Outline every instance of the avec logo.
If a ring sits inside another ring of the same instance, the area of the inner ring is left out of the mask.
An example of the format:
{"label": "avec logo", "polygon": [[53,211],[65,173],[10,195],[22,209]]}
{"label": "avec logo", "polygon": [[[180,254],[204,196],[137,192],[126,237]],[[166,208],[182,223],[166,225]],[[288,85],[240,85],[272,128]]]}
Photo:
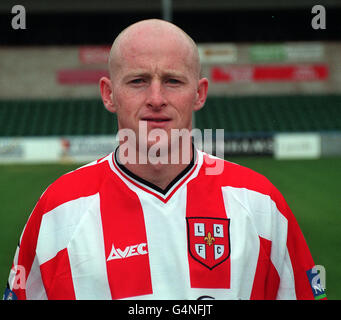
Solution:
{"label": "avec logo", "polygon": [[114,244],[113,243],[112,248],[109,256],[106,261],[108,261],[116,259],[121,259],[139,255],[144,255],[148,253],[147,249],[147,245],[146,243],[142,243],[140,244],[128,246],[123,250],[119,248],[115,248]]}

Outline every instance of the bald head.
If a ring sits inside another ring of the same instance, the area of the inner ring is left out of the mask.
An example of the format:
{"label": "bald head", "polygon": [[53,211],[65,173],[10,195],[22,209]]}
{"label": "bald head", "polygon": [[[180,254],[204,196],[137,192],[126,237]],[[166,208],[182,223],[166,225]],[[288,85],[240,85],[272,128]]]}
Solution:
{"label": "bald head", "polygon": [[132,24],[121,32],[116,38],[112,46],[109,57],[109,70],[111,79],[120,66],[126,56],[139,55],[139,48],[153,49],[157,49],[157,45],[161,48],[164,42],[174,44],[174,48],[179,48],[186,57],[186,61],[183,63],[187,63],[193,70],[195,77],[199,78],[200,74],[200,61],[197,46],[190,36],[185,33],[182,29],[171,23],[163,20],[153,19],[145,20]]}

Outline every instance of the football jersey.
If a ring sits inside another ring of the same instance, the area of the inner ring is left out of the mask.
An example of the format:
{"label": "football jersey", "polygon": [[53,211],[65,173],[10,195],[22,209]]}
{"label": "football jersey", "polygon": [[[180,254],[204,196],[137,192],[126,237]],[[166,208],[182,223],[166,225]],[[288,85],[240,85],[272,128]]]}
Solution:
{"label": "football jersey", "polygon": [[[214,157],[196,149],[192,161],[164,191],[135,175],[118,162],[114,152],[103,158],[64,175],[51,184],[40,197],[23,230],[8,281],[7,296],[23,299],[197,299],[204,296],[213,299],[314,299],[310,277],[314,263],[305,240],[295,218],[280,192],[263,176],[245,167]],[[208,174],[212,161],[223,166],[221,174]],[[324,293],[319,287],[318,297]]]}

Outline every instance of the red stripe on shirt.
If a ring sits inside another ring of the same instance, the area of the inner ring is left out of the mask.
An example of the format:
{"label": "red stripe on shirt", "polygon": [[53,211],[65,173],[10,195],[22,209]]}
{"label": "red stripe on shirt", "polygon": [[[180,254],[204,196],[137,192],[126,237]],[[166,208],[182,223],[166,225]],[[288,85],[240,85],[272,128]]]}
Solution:
{"label": "red stripe on shirt", "polygon": [[[187,186],[187,205],[186,218],[196,218],[194,217],[210,218],[205,221],[208,221],[212,218],[227,219],[221,188],[221,185],[216,183],[216,176],[209,176],[205,175],[205,170],[201,169],[196,179],[190,181]],[[221,263],[211,269],[201,263],[192,256],[189,251],[188,256],[191,287],[194,288],[230,288],[230,259],[229,257]],[[193,238],[190,230],[188,228],[188,239]],[[188,249],[190,252],[190,242],[188,245]],[[204,184],[206,188],[202,188]],[[206,247],[208,251],[210,248]],[[207,235],[207,229],[205,235]],[[229,236],[227,233],[225,236]]]}
{"label": "red stripe on shirt", "polygon": [[[107,266],[108,280],[113,300],[136,296],[151,294],[152,290],[150,267],[148,254],[140,254],[148,251],[147,240],[144,218],[142,208],[138,197],[135,192],[131,191],[120,178],[115,175],[111,175],[113,180],[109,180],[103,185],[100,193],[101,205],[101,213]],[[113,259],[107,260],[112,252],[114,246],[116,252]]]}
{"label": "red stripe on shirt", "polygon": [[276,298],[280,280],[279,276],[275,268],[270,259],[272,242],[271,241],[261,237],[259,237],[260,242],[260,246],[258,260],[251,294],[250,299],[253,300],[275,300]]}
{"label": "red stripe on shirt", "polygon": [[72,276],[69,259],[68,253],[66,248],[60,251],[59,251],[57,255],[53,258],[40,266],[41,274],[47,296],[49,300],[75,300],[75,294],[73,285]]}

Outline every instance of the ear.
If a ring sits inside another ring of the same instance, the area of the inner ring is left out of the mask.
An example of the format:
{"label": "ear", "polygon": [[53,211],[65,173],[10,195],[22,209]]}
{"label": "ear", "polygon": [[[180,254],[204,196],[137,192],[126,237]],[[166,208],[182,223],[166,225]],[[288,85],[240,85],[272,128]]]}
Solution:
{"label": "ear", "polygon": [[110,79],[106,77],[102,77],[99,82],[100,90],[101,95],[103,103],[105,107],[109,112],[114,113],[116,112],[116,108],[113,102],[112,85]]}
{"label": "ear", "polygon": [[207,97],[208,89],[208,82],[207,78],[203,78],[199,80],[197,92],[197,97],[194,106],[194,111],[198,111],[199,110],[203,107]]}

